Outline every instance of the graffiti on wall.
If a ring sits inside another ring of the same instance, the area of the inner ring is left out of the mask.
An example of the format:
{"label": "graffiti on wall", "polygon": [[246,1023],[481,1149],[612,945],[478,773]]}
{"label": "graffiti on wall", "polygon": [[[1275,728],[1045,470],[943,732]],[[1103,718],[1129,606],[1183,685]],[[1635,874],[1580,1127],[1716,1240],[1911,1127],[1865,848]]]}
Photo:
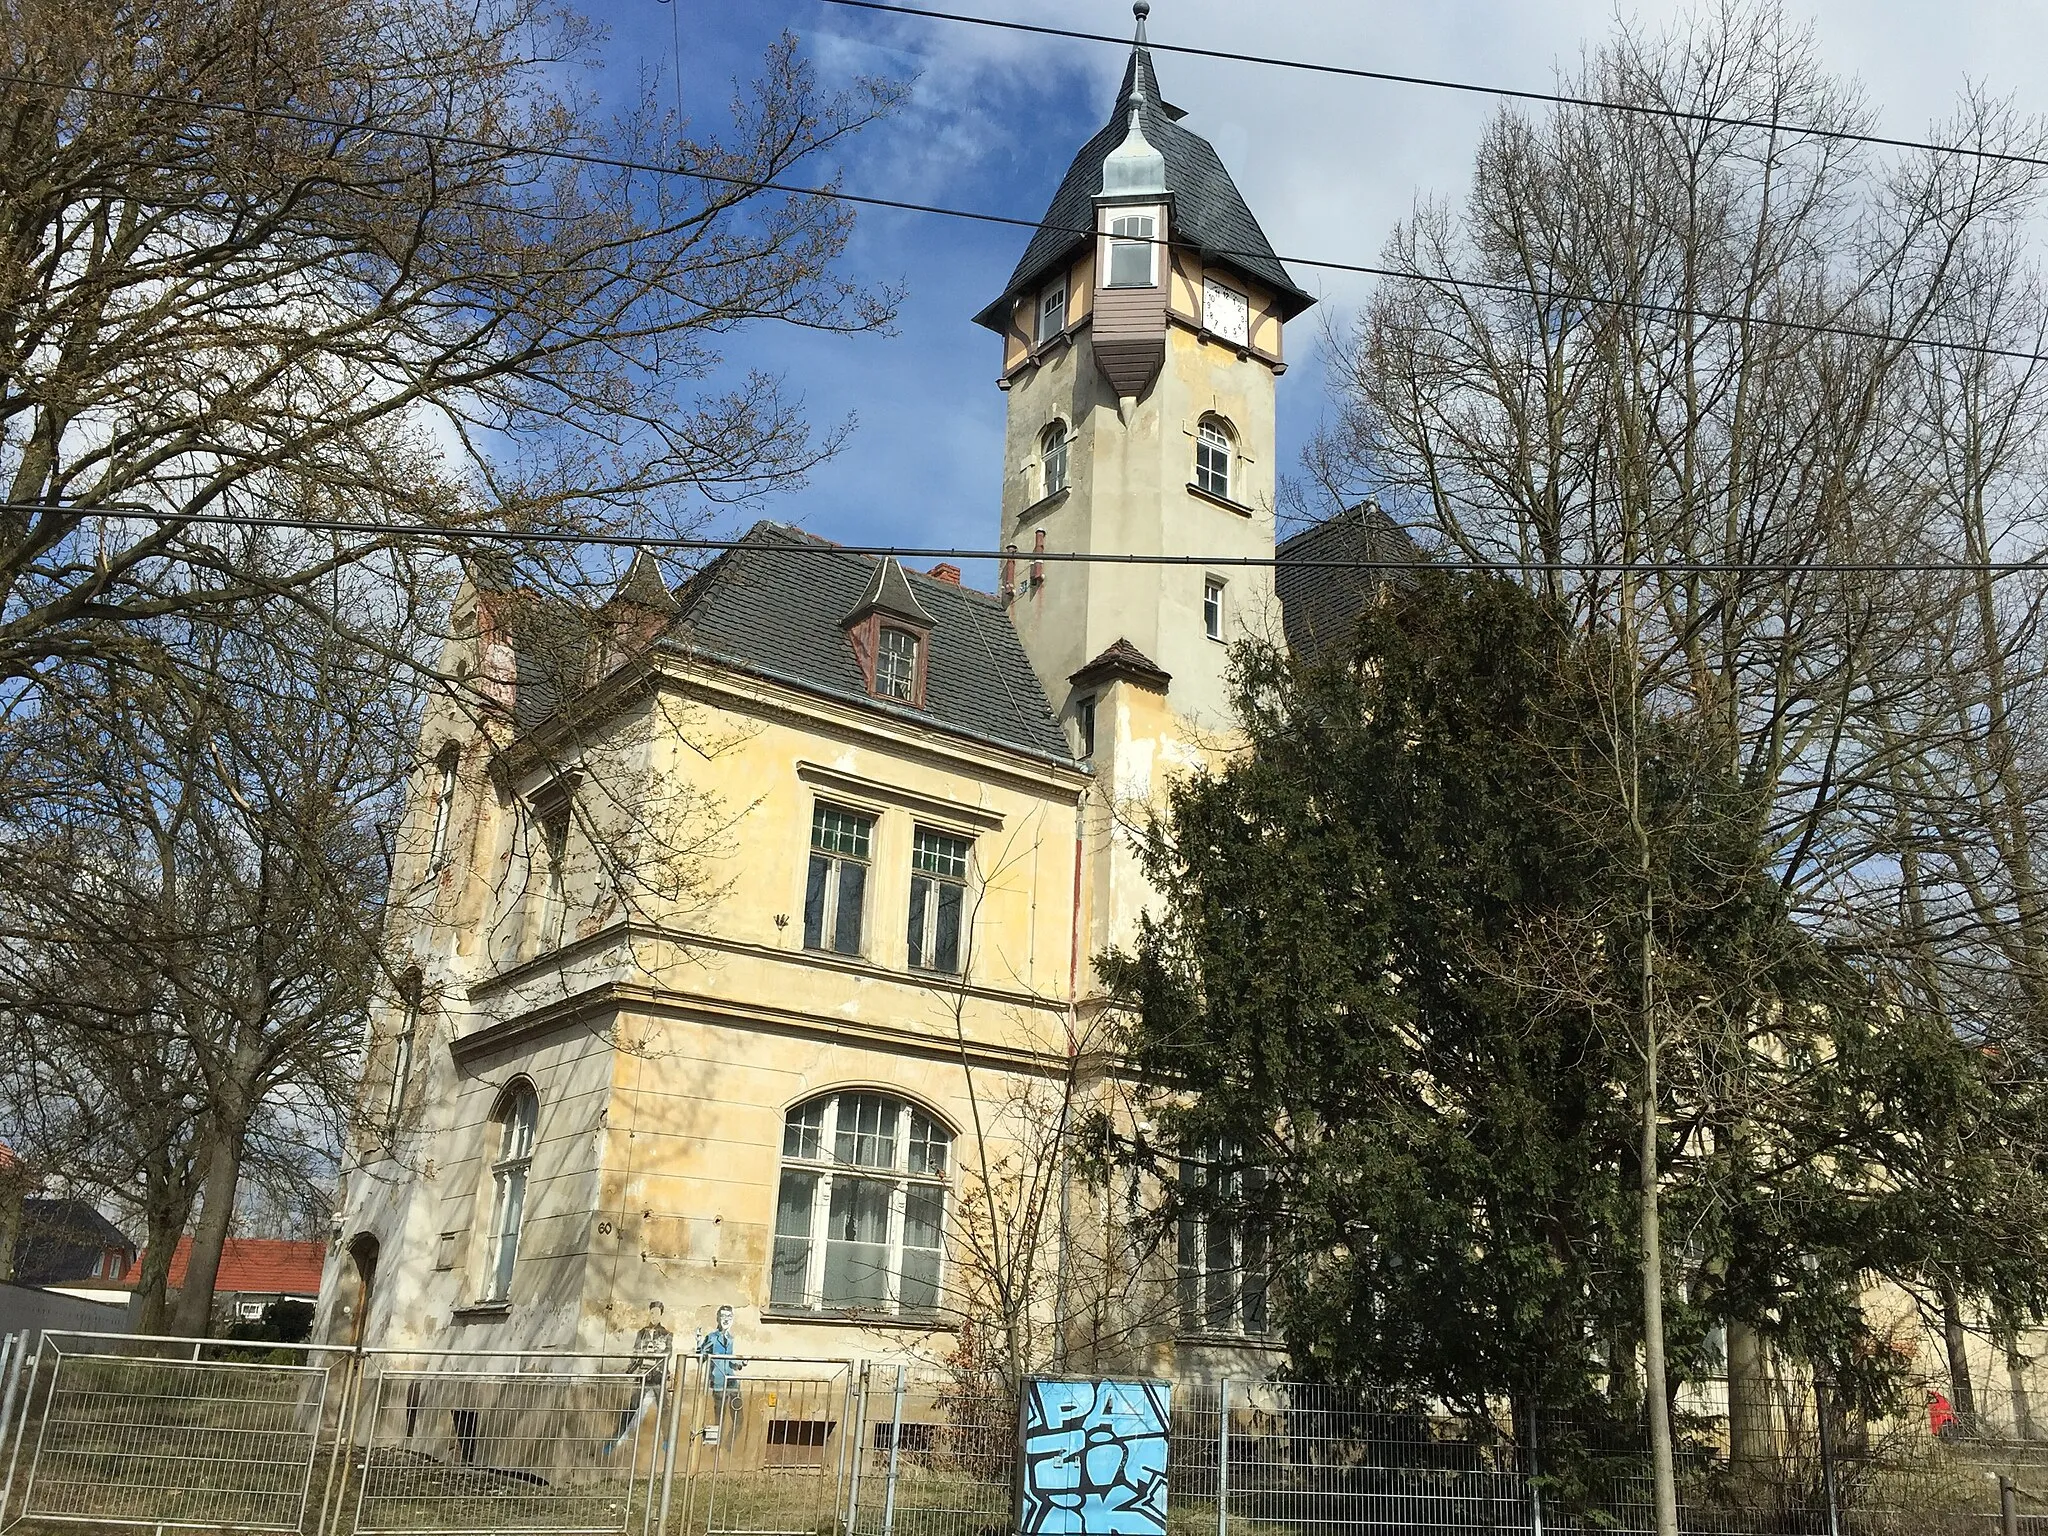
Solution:
{"label": "graffiti on wall", "polygon": [[1083,1381],[1031,1380],[1022,1398],[1020,1431],[1023,1468],[1019,1536],[1164,1536],[1166,1526],[1169,1384],[1157,1381]]}

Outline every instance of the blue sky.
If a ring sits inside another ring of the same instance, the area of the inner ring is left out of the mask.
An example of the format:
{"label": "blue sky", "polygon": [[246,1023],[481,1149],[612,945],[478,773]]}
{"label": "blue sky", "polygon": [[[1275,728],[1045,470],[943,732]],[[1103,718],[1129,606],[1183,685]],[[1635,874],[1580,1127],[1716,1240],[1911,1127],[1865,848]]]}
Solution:
{"label": "blue sky", "polygon": [[[1105,119],[1126,50],[869,13],[803,0],[589,0],[586,10],[608,30],[602,85],[630,86],[643,68],[669,70],[680,25],[686,112],[718,114],[780,29],[796,31],[826,81],[872,71],[917,81],[908,108],[850,145],[843,159],[848,190],[1037,218],[1076,148]],[[843,339],[762,328],[731,339],[730,361],[783,373],[821,425],[857,415],[852,441],[801,490],[772,498],[757,510],[841,541],[984,547],[994,541],[1004,398],[995,386],[999,343],[968,318],[999,291],[1024,244],[1025,232],[911,214],[864,211],[847,262],[854,277],[906,285],[897,334]],[[1159,54],[1162,89],[1220,151],[1279,252],[1369,262],[1417,196],[1458,197],[1491,100]],[[1155,0],[1153,39],[1541,89],[1623,15],[1654,25],[1685,13],[1676,3],[1615,7],[1593,0]],[[1814,24],[1822,59],[1864,93],[1883,132],[1921,136],[1972,79],[2038,113],[2048,102],[2031,66],[2048,57],[2048,7],[2035,0],[1813,0],[1788,12]],[[1296,278],[1326,302],[1290,327],[1291,369],[1281,383],[1279,464],[1285,475],[1325,407],[1318,316],[1341,321],[1368,291],[1367,282],[1296,268]],[[940,8],[1128,34],[1128,0],[951,0]]]}

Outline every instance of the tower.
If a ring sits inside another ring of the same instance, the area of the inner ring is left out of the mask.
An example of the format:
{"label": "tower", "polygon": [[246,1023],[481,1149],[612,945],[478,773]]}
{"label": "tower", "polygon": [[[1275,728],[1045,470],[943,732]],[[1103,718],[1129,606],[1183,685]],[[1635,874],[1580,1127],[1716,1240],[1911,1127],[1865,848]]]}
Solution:
{"label": "tower", "polygon": [[1227,643],[1244,633],[1279,635],[1271,568],[1254,565],[1070,563],[1032,559],[1039,552],[1272,559],[1274,548],[1275,379],[1284,369],[1282,327],[1314,301],[1291,280],[1211,145],[1181,124],[1185,113],[1162,99],[1143,30],[1149,5],[1139,0],[1134,47],[1110,120],[1077,154],[1002,295],[975,318],[1004,337],[1002,387],[1008,394],[1000,544],[1017,552],[1003,572],[1013,620],[1050,701],[1068,723],[1084,755],[1092,756],[1093,663],[1162,692],[1171,718],[1196,733],[1225,725]]}

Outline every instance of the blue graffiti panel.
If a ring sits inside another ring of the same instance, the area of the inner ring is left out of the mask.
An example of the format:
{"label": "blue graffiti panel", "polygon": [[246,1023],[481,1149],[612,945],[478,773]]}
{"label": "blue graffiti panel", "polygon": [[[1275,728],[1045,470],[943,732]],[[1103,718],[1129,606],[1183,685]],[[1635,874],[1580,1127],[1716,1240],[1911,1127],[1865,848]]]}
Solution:
{"label": "blue graffiti panel", "polygon": [[1027,1383],[1021,1410],[1022,1485],[1019,1536],[1165,1536],[1170,1385],[1156,1381],[1081,1381],[1033,1380]]}

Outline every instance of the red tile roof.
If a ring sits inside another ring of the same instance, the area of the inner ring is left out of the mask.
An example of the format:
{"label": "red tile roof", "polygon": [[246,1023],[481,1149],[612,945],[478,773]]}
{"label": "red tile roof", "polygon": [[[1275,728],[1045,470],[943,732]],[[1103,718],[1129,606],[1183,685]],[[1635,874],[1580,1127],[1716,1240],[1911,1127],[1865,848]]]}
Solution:
{"label": "red tile roof", "polygon": [[[269,1294],[313,1296],[318,1294],[327,1248],[323,1242],[231,1237],[225,1242],[215,1284],[216,1293]],[[184,1285],[192,1239],[189,1235],[179,1239],[170,1267],[167,1286],[175,1291]],[[124,1275],[121,1284],[132,1288],[139,1279],[146,1248]]]}

